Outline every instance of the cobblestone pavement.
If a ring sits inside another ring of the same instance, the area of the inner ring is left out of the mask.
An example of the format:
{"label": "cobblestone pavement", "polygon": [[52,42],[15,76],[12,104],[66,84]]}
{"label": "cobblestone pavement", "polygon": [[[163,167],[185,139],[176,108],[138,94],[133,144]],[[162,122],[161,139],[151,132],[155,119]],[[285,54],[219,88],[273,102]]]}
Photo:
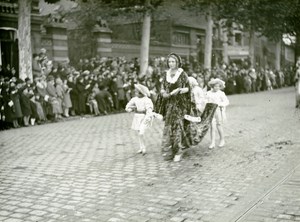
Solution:
{"label": "cobblestone pavement", "polygon": [[138,146],[135,133],[129,129],[133,115],[126,113],[55,123],[27,128],[12,129],[0,132],[0,221],[13,222],[46,221],[67,222],[117,222],[121,221],[144,222],[166,221],[175,222],[201,221],[207,222],[256,221],[300,221],[300,119],[300,114],[295,113],[294,88],[286,88],[278,90],[249,94],[229,96],[231,104],[227,110],[228,121],[225,127],[226,147],[208,150],[209,138],[205,137],[200,146],[192,148],[186,152],[183,161],[178,163],[163,161],[160,152],[160,145],[163,123],[157,120],[150,130],[146,139],[148,152],[145,156],[136,153]]}

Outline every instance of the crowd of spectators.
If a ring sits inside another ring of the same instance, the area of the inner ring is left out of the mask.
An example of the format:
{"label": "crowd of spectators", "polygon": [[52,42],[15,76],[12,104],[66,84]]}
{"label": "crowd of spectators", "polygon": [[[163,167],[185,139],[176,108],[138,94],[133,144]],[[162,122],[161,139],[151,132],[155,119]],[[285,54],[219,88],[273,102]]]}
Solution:
{"label": "crowd of spectators", "polygon": [[[137,58],[128,60],[124,57],[102,57],[98,56],[93,58],[80,60],[78,63],[72,66],[68,63],[53,63],[47,56],[46,50],[42,49],[40,54],[33,54],[33,79],[28,78],[22,80],[13,75],[9,77],[1,72],[0,82],[1,98],[0,96],[1,116],[1,125],[2,129],[23,127],[51,122],[56,122],[71,116],[79,116],[83,118],[86,115],[92,115],[99,116],[124,111],[125,106],[134,94],[134,84],[138,82],[145,85],[150,89],[151,95],[151,99],[155,101],[157,93],[160,89],[160,83],[166,69],[166,62],[164,57],[156,57],[151,59],[150,64],[145,75],[139,76],[139,62]],[[208,81],[212,78],[220,78],[226,82],[226,86],[225,90],[226,94],[249,93],[266,90],[270,90],[293,85],[294,70],[290,68],[280,71],[274,71],[270,69],[253,68],[245,62],[238,65],[234,63],[227,65],[224,64],[210,70],[212,71],[204,70],[197,64],[189,64],[186,60],[183,67],[189,75],[195,77],[202,88],[206,89]]]}

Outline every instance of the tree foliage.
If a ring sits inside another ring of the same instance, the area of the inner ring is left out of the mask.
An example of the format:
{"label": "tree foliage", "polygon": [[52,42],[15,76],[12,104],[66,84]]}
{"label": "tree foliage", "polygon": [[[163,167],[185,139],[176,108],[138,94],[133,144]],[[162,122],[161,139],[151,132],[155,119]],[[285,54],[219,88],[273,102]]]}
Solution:
{"label": "tree foliage", "polygon": [[[115,0],[76,0],[79,6],[77,12],[73,13],[68,16],[70,20],[77,24],[78,27],[85,28],[90,28],[98,22],[100,18],[108,21],[112,21],[116,17],[123,17],[135,20],[136,21],[138,17],[140,22],[143,14],[148,10],[154,11],[164,0],[151,0],[149,5],[146,5],[146,0],[125,0],[121,1]],[[56,0],[46,0],[49,1],[58,1]]]}
{"label": "tree foliage", "polygon": [[209,5],[212,6],[213,15],[216,20],[226,19],[226,25],[229,26],[234,22],[242,25],[245,31],[252,29],[273,40],[279,40],[283,34],[288,33],[294,35],[298,32],[300,32],[300,0],[188,0],[185,7],[194,10],[201,13],[205,13]]}
{"label": "tree foliage", "polygon": [[272,40],[277,41],[281,40],[284,34],[288,34],[296,37],[296,56],[300,56],[300,0],[187,0],[185,6],[185,7],[192,11],[196,11],[198,13],[207,13],[208,6],[212,8],[213,16],[215,20],[223,19],[226,21],[225,26],[230,27],[233,22],[242,25],[244,31],[250,31],[252,30]]}

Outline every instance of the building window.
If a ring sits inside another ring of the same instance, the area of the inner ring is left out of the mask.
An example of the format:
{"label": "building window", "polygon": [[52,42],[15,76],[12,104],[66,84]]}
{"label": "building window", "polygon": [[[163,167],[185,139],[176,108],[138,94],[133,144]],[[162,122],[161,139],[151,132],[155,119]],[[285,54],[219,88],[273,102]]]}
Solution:
{"label": "building window", "polygon": [[189,33],[181,32],[175,32],[173,36],[173,44],[178,45],[188,45],[190,44]]}
{"label": "building window", "polygon": [[242,34],[240,33],[235,33],[235,44],[239,46],[242,46]]}

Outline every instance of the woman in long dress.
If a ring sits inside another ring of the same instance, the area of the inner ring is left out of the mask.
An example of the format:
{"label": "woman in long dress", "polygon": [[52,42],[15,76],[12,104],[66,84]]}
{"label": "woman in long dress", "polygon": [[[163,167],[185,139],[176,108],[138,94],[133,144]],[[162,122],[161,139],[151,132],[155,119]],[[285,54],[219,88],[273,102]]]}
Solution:
{"label": "woman in long dress", "polygon": [[201,116],[201,122],[194,122],[185,119],[186,116],[193,115],[200,115],[197,113],[193,113],[195,103],[192,102],[191,95],[191,90],[187,73],[182,68],[182,62],[180,56],[172,52],[167,58],[167,65],[169,69],[163,77],[160,92],[156,101],[154,111],[162,115],[165,123],[163,131],[162,148],[162,153],[165,160],[172,160],[176,162],[180,161],[182,157],[183,151],[193,145],[197,145],[202,140],[208,129],[217,105],[215,104],[207,104]]}
{"label": "woman in long dress", "polygon": [[181,68],[182,64],[180,56],[172,52],[167,59],[167,65],[169,69],[163,78],[160,93],[156,102],[154,111],[162,115],[165,123],[163,131],[162,152],[163,156],[165,160],[169,160],[180,161],[184,149],[187,148],[188,143],[187,138],[186,132],[187,126],[184,120],[184,115],[189,114],[191,109],[191,98],[189,93],[190,89],[187,73]]}

